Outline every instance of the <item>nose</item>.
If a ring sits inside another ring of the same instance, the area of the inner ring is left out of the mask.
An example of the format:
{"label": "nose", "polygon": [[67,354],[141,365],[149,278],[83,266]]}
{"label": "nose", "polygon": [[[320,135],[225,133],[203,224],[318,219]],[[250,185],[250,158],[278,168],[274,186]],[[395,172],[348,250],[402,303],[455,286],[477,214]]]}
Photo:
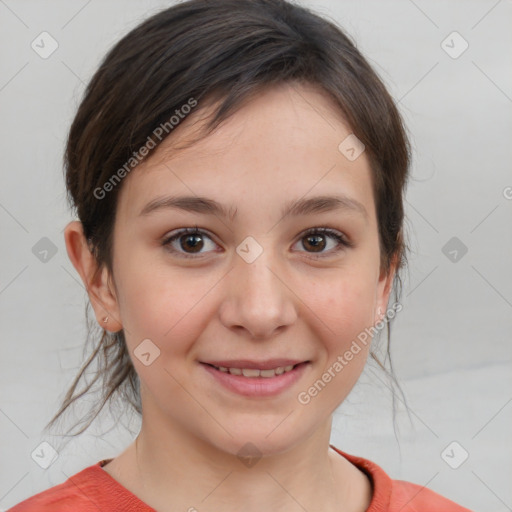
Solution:
{"label": "nose", "polygon": [[240,256],[235,256],[234,267],[225,278],[225,296],[220,308],[219,314],[222,323],[229,329],[238,331],[238,336],[243,331],[252,338],[261,340],[270,338],[279,330],[283,330],[294,323],[297,317],[296,302],[295,296],[285,274],[270,256],[270,251],[265,251],[252,263],[245,262]]}

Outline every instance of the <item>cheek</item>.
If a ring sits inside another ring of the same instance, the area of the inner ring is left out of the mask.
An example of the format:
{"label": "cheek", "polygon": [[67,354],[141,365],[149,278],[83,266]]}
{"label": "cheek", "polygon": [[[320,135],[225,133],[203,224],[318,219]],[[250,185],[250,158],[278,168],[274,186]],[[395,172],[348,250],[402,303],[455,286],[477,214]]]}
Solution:
{"label": "cheek", "polygon": [[[375,305],[375,296],[376,288],[371,273],[355,269],[349,273],[340,272],[336,275],[326,276],[321,280],[317,279],[315,285],[309,288],[307,304],[310,310],[310,315],[316,315],[318,324],[323,325],[326,334],[326,338],[330,350],[342,349],[373,323],[373,313]],[[302,296],[306,296],[306,290]]]}
{"label": "cheek", "polygon": [[[187,358],[192,360],[194,343],[201,336],[207,316],[205,309],[207,303],[208,279],[199,280],[195,285],[182,277],[166,275],[165,278],[157,269],[145,270],[134,266],[134,271],[123,274],[119,271],[119,279],[123,279],[120,291],[120,304],[121,316],[125,330],[125,337],[131,360],[144,388],[151,391],[144,398],[146,404],[153,400],[157,400],[161,409],[166,410],[168,414],[173,414],[174,406],[166,399],[171,395],[183,413],[191,407],[190,414],[198,413],[183,392],[182,383],[193,377],[186,374],[192,367],[183,363]],[[144,353],[150,353],[144,361]]]}
{"label": "cheek", "polygon": [[371,342],[371,332],[367,329],[373,324],[373,310],[375,298],[375,284],[371,278],[371,273],[364,273],[364,277],[355,272],[350,275],[337,274],[336,278],[319,281],[313,287],[304,311],[308,317],[306,324],[317,326],[316,336],[321,345],[318,352],[319,356],[317,369],[307,386],[303,388],[297,397],[300,411],[305,405],[310,417],[323,418],[332,413],[346,398],[359,378],[366,364]]}
{"label": "cheek", "polygon": [[216,280],[204,274],[194,274],[190,271],[177,269],[170,272],[168,268],[160,268],[150,265],[144,266],[139,259],[135,260],[125,259],[119,266],[118,274],[120,315],[126,330],[126,339],[131,353],[143,339],[150,339],[160,349],[162,363],[169,355],[169,361],[176,353],[186,353],[205,327],[203,323],[208,320],[203,309],[208,302],[208,293],[215,286]]}

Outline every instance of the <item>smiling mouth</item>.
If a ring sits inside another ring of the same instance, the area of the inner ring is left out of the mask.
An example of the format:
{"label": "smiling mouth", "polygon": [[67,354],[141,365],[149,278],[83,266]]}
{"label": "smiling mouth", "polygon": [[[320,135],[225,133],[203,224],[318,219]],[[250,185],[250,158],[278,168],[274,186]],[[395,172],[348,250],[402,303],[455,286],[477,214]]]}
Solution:
{"label": "smiling mouth", "polygon": [[298,363],[294,365],[279,366],[275,368],[269,369],[241,368],[231,368],[220,366],[216,366],[209,363],[203,363],[221,372],[237,376],[241,376],[249,378],[272,378],[294,370],[296,367],[307,364],[307,360],[306,362]]}

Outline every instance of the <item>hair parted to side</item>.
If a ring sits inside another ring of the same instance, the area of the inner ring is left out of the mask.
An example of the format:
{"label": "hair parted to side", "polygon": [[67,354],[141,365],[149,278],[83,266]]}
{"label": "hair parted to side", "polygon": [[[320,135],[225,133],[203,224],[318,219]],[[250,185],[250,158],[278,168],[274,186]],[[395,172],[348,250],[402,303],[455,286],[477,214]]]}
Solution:
{"label": "hair parted to side", "polygon": [[[70,203],[82,224],[84,232],[99,266],[112,271],[112,236],[118,196],[122,181],[101,197],[98,193],[140,148],[150,140],[154,142],[144,158],[149,158],[164,138],[154,137],[155,129],[165,123],[193,98],[197,101],[196,112],[207,105],[215,104],[215,110],[204,130],[204,135],[210,133],[254,95],[265,88],[284,83],[311,84],[323,88],[339,107],[339,113],[364,145],[371,167],[379,231],[382,271],[388,271],[392,262],[397,264],[394,286],[395,301],[399,299],[402,285],[399,271],[406,265],[406,247],[403,234],[404,216],[403,200],[410,162],[410,146],[402,120],[397,108],[383,83],[353,43],[338,26],[308,9],[284,0],[188,0],[161,11],[147,19],[124,36],[107,54],[89,83],[70,129],[64,156],[66,186]],[[138,378],[128,353],[123,332],[111,333],[101,329],[101,337],[69,389],[59,410],[45,428],[53,426],[71,404],[91,390],[98,381],[102,382],[102,399],[88,417],[88,421],[74,436],[85,431],[103,408],[115,396],[130,404],[138,414],[142,414]],[[98,365],[95,376],[79,394],[76,388],[93,361]],[[387,322],[388,340],[386,354],[390,368],[390,372],[372,350],[372,356],[395,384],[389,351],[390,322]]]}

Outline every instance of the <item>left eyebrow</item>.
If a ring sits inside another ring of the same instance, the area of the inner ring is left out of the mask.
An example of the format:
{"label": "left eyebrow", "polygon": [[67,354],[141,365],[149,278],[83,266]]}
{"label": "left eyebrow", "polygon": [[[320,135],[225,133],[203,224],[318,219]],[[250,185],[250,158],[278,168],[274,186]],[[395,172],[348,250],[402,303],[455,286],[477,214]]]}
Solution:
{"label": "left eyebrow", "polygon": [[[180,209],[185,211],[203,214],[209,214],[229,218],[233,221],[237,213],[237,208],[232,205],[229,208],[212,199],[196,196],[168,196],[156,198],[145,205],[138,216],[144,216],[161,209]],[[283,218],[288,215],[296,216],[307,215],[336,210],[343,210],[358,213],[368,220],[368,213],[363,204],[356,200],[345,195],[339,195],[335,196],[321,196],[305,199],[303,198],[286,203],[281,212]]]}

